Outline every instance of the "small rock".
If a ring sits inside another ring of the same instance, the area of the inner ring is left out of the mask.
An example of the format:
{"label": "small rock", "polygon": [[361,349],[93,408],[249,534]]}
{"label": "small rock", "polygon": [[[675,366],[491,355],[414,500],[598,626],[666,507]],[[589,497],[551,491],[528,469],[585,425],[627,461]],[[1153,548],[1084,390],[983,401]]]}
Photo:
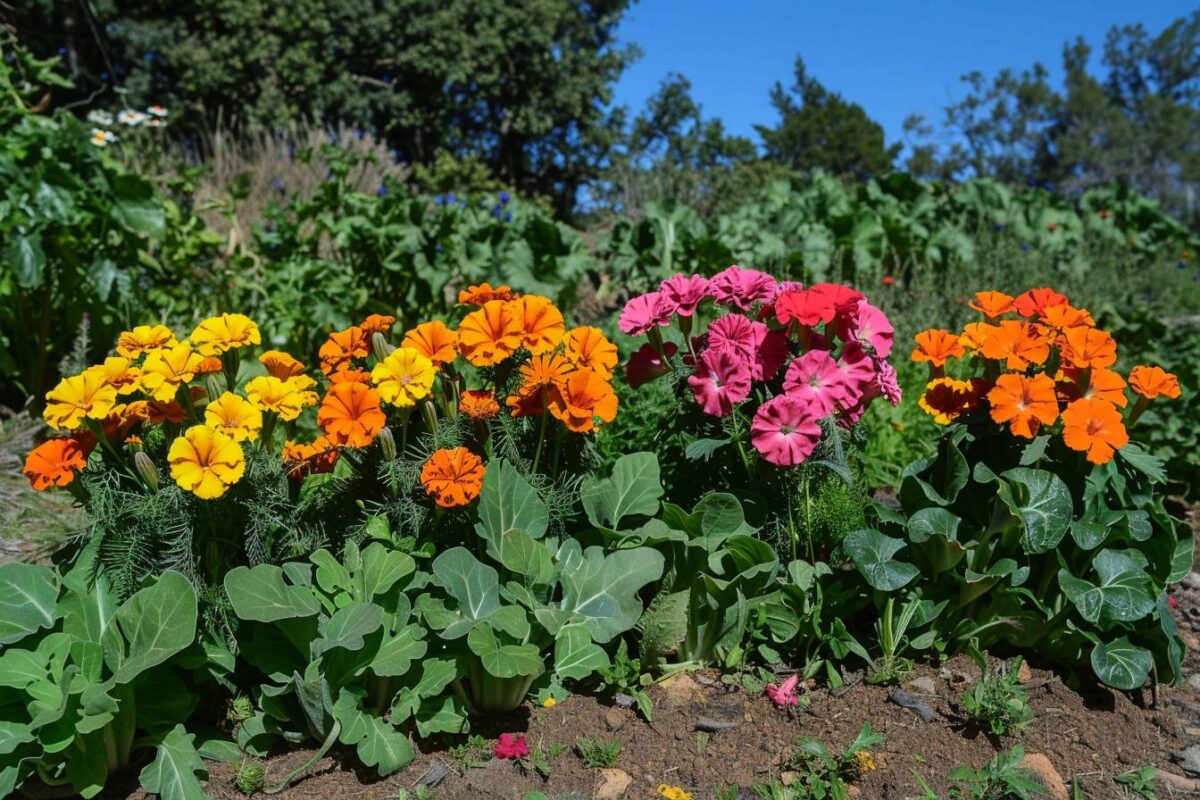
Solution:
{"label": "small rock", "polygon": [[1187,686],[1192,689],[1196,690],[1200,690],[1200,673],[1193,673],[1187,677]]}
{"label": "small rock", "polygon": [[618,800],[624,796],[626,791],[632,782],[632,777],[622,770],[613,768],[600,770],[600,784],[593,796],[597,800]]}
{"label": "small rock", "polygon": [[1200,781],[1171,773],[1161,769],[1156,769],[1155,774],[1155,778],[1175,789],[1185,792],[1193,792],[1200,791]]}
{"label": "small rock", "polygon": [[1026,661],[1022,660],[1018,670],[1018,681],[1022,684],[1028,683],[1032,678],[1032,672]]}
{"label": "small rock", "polygon": [[927,676],[923,676],[910,680],[903,684],[904,688],[919,692],[926,695],[937,695],[937,689],[936,684],[933,678]]}
{"label": "small rock", "polygon": [[862,790],[858,786],[852,785],[848,787],[847,793],[847,797],[853,798],[862,796]]}
{"label": "small rock", "polygon": [[784,771],[780,773],[780,782],[785,786],[789,786],[797,781],[799,777],[799,773],[792,771]]}
{"label": "small rock", "polygon": [[1183,733],[1190,737],[1200,737],[1200,727],[1192,726],[1183,726]]}
{"label": "small rock", "polygon": [[445,778],[449,773],[449,768],[444,764],[440,762],[436,762],[416,781],[416,785],[431,788],[436,788]]}
{"label": "small rock", "polygon": [[1019,765],[1033,772],[1047,789],[1053,800],[1069,800],[1068,790],[1062,777],[1050,761],[1044,754],[1036,753],[1028,753]]}
{"label": "small rock", "polygon": [[1193,774],[1200,775],[1200,745],[1194,744],[1174,754],[1173,758],[1184,770]]}
{"label": "small rock", "polygon": [[694,726],[695,730],[700,731],[714,733],[733,729],[738,726],[738,722],[717,720],[709,718],[701,718],[695,722]]}
{"label": "small rock", "polygon": [[616,693],[614,700],[617,705],[623,708],[632,708],[635,702],[635,698],[629,695],[622,693]]}
{"label": "small rock", "polygon": [[1183,581],[1184,586],[1190,589],[1200,589],[1200,573],[1193,571],[1186,576]]}
{"label": "small rock", "polygon": [[680,706],[703,701],[704,696],[703,691],[697,682],[688,673],[678,673],[661,682],[660,686],[666,695],[667,702],[672,705]]}
{"label": "small rock", "polygon": [[888,695],[891,701],[918,714],[926,722],[934,722],[940,717],[919,695],[912,694],[901,689],[895,689]]}
{"label": "small rock", "polygon": [[607,710],[605,717],[605,722],[609,730],[614,732],[619,730],[626,724],[628,717],[624,710],[615,707]]}

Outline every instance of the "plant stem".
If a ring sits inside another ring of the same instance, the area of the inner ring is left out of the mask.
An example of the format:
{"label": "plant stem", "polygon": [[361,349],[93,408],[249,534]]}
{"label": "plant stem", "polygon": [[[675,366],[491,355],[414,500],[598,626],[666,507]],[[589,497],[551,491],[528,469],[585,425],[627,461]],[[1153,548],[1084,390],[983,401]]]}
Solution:
{"label": "plant stem", "polygon": [[313,767],[332,747],[340,733],[341,724],[335,717],[329,734],[319,750],[307,761],[286,775],[281,783],[275,786],[263,788],[262,792],[267,795],[278,794],[290,786],[295,779]]}

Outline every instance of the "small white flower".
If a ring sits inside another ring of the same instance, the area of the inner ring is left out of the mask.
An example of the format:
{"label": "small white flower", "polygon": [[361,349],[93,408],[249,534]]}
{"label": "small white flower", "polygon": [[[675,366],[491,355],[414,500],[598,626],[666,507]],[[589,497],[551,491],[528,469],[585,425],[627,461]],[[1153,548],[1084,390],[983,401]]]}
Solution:
{"label": "small white flower", "polygon": [[165,120],[156,118],[149,118],[146,124],[150,127],[159,128],[165,127],[167,123]]}
{"label": "small white flower", "polygon": [[158,105],[153,105],[146,108],[146,113],[154,117],[165,118],[168,113],[165,107]]}
{"label": "small white flower", "polygon": [[147,115],[139,111],[127,109],[119,112],[117,119],[120,123],[131,127],[135,127],[140,125],[148,119]]}
{"label": "small white flower", "polygon": [[89,112],[86,119],[96,125],[104,126],[111,125],[114,120],[112,114],[106,111],[96,109]]}
{"label": "small white flower", "polygon": [[108,144],[117,142],[118,138],[114,133],[97,128],[93,128],[91,132],[91,136],[90,140],[92,144],[98,147],[106,147]]}

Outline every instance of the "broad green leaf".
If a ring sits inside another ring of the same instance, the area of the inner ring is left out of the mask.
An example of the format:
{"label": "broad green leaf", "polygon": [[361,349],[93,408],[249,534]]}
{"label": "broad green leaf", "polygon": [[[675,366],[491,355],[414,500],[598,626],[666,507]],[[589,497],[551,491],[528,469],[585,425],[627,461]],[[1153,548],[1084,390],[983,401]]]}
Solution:
{"label": "broad green leaf", "polygon": [[368,546],[362,553],[362,563],[360,575],[361,585],[361,595],[359,599],[365,602],[370,602],[377,596],[387,593],[395,584],[415,571],[415,561],[409,554],[393,550],[377,542]]}
{"label": "broad green leaf", "polygon": [[126,655],[115,670],[114,679],[118,684],[127,683],[145,670],[162,663],[192,644],[195,639],[198,609],[197,598],[193,587],[182,574],[168,570],[160,576],[155,584],[137,592],[116,610],[116,622],[127,643]]}
{"label": "broad green leaf", "polygon": [[895,554],[906,547],[904,540],[889,537],[873,529],[860,529],[849,534],[843,541],[843,547],[872,588],[883,591],[895,591],[907,585],[920,573],[914,565],[894,559]]}
{"label": "broad green leaf", "polygon": [[312,656],[315,657],[334,648],[341,648],[352,651],[357,651],[363,649],[365,637],[380,629],[383,618],[383,610],[378,605],[363,603],[353,603],[340,609],[327,619],[322,618],[317,627],[321,637],[312,643]]}
{"label": "broad green leaf", "polygon": [[443,638],[456,639],[464,635],[476,624],[500,608],[498,572],[491,567],[480,562],[465,548],[455,547],[444,552],[435,559],[432,566],[433,572],[448,594],[457,601],[460,618],[449,624],[442,632]]}
{"label": "broad green leaf", "polygon": [[1185,530],[1183,537],[1177,541],[1172,553],[1171,570],[1166,579],[1166,584],[1172,584],[1180,582],[1190,573],[1194,559],[1195,540],[1189,529]]}
{"label": "broad green leaf", "polygon": [[108,762],[105,753],[105,737],[98,729],[90,732],[80,732],[70,757],[66,764],[66,777],[78,796],[87,800],[100,794],[103,790],[109,776]]}
{"label": "broad green leaf", "polygon": [[1150,591],[1150,580],[1140,563],[1124,552],[1104,548],[1094,557],[1092,564],[1100,580],[1098,584],[1077,578],[1064,569],[1059,571],[1059,582],[1064,592],[1086,620],[1093,623],[1113,621],[1132,622],[1141,619],[1154,610],[1154,598]]}
{"label": "broad green leaf", "polygon": [[142,786],[147,792],[158,795],[164,800],[207,800],[210,796],[203,791],[198,775],[207,777],[206,769],[193,743],[195,738],[186,732],[181,723],[169,732],[158,745],[155,759],[141,771],[139,778]]}
{"label": "broad green leaf", "polygon": [[369,666],[377,676],[399,676],[407,674],[413,662],[423,658],[427,650],[427,644],[423,639],[424,629],[418,625],[408,625],[394,635],[385,637]]}
{"label": "broad green leaf", "polygon": [[1024,530],[1023,544],[1026,552],[1033,554],[1047,552],[1055,548],[1066,533],[1073,519],[1073,505],[1070,492],[1065,483],[1055,474],[1047,471],[1019,467],[1002,472],[998,493],[1013,515],[1021,520]]}
{"label": "broad green leaf", "polygon": [[42,245],[40,233],[31,233],[24,235],[14,235],[6,246],[3,259],[4,263],[11,266],[15,273],[17,285],[24,289],[36,289],[44,283],[45,275],[46,256]]}
{"label": "broad green leaf", "polygon": [[745,512],[741,503],[733,494],[714,492],[704,496],[695,506],[693,514],[700,514],[700,528],[702,535],[709,539],[708,548],[715,548],[719,542],[730,536],[750,533],[753,529],[745,522]]}
{"label": "broad green leaf", "polygon": [[469,727],[467,715],[460,700],[453,694],[443,696],[434,696],[423,701],[420,708],[416,713],[417,730],[420,737],[426,738],[438,733],[457,734],[466,733]]}
{"label": "broad green leaf", "polygon": [[1146,452],[1139,444],[1130,442],[1116,452],[1121,460],[1150,478],[1153,483],[1160,484],[1165,483],[1167,479],[1164,459]]}
{"label": "broad green leaf", "polygon": [[555,671],[560,678],[579,680],[586,678],[598,670],[609,665],[608,656],[602,648],[592,642],[591,635],[585,627],[579,624],[572,624],[562,627],[555,639]]}
{"label": "broad green leaf", "polygon": [[457,663],[452,659],[428,658],[420,663],[421,674],[411,686],[402,687],[398,692],[391,707],[390,718],[397,725],[417,713],[425,699],[436,697],[442,694],[446,688],[458,675]]}
{"label": "broad green leaf", "polygon": [[529,585],[548,585],[554,581],[555,572],[551,554],[543,542],[535,539],[521,529],[512,529],[501,535],[498,540],[498,559],[505,568],[512,572],[527,577]]}
{"label": "broad green leaf", "polygon": [[1111,642],[1102,642],[1093,649],[1090,659],[1094,671],[1098,678],[1108,685],[1123,691],[1132,691],[1140,687],[1145,683],[1152,664],[1152,656],[1149,650],[1132,644],[1127,637],[1122,637]]}
{"label": "broad green leaf", "polygon": [[1109,534],[1109,527],[1098,521],[1090,521],[1076,520],[1071,523],[1071,536],[1079,547],[1085,550],[1092,550],[1102,544]]}
{"label": "broad green leaf", "polygon": [[660,552],[647,548],[616,551],[606,556],[601,547],[591,547],[580,555],[578,542],[569,539],[560,551],[560,583],[563,589],[561,608],[579,616],[579,620],[588,630],[595,642],[606,643],[633,626],[641,615],[643,606],[638,593],[644,586],[662,577],[665,560]]}
{"label": "broad green leaf", "polygon": [[386,777],[410,763],[416,756],[408,738],[378,716],[362,711],[360,707],[361,699],[359,695],[343,689],[334,708],[334,714],[342,726],[338,739],[345,745],[355,746],[359,760],[366,766],[375,767],[381,777]]}
{"label": "broad green leaf", "polygon": [[269,623],[282,620],[316,615],[320,610],[320,604],[309,587],[289,583],[285,578],[285,570],[277,566],[264,564],[252,568],[238,567],[227,573],[225,579],[225,589],[235,612],[240,619]]}
{"label": "broad green leaf", "polygon": [[539,539],[545,535],[549,522],[548,509],[535,490],[509,461],[501,459],[490,464],[485,474],[480,494],[479,521],[475,527],[478,534],[487,541],[489,554],[498,558],[498,543],[501,536],[513,529],[522,529],[532,538]]}
{"label": "broad green leaf", "polygon": [[594,527],[618,530],[625,517],[638,516],[652,516],[658,512],[660,500],[663,494],[659,464],[655,454],[646,452],[623,455],[614,465],[611,477],[607,478],[590,477],[580,489],[580,498],[589,520]]}
{"label": "broad green leaf", "polygon": [[112,217],[122,226],[131,232],[154,239],[161,239],[165,229],[165,216],[162,202],[156,197],[153,187],[146,181],[135,175],[118,175],[114,182],[113,187],[116,200],[111,207]]}
{"label": "broad green leaf", "polygon": [[544,669],[543,659],[537,647],[531,644],[502,644],[492,629],[486,623],[472,628],[467,637],[467,642],[470,649],[480,660],[484,668],[490,675],[500,678],[512,678],[518,675],[527,676],[540,674]]}
{"label": "broad green leaf", "polygon": [[0,565],[0,645],[7,645],[18,641],[40,628],[49,628],[55,623],[55,605],[59,589],[58,577],[52,568],[17,562],[10,562]]}
{"label": "broad green leaf", "polygon": [[91,681],[99,681],[103,670],[104,660],[104,643],[114,620],[117,607],[117,598],[111,590],[107,578],[101,573],[93,585],[88,586],[82,574],[71,573],[63,581],[68,590],[59,600],[58,609],[63,621],[63,631],[72,638],[71,652],[73,660],[80,668],[83,675]]}
{"label": "broad green leaf", "polygon": [[941,536],[950,541],[957,541],[957,533],[961,518],[945,509],[937,507],[930,507],[915,512],[907,521],[907,528],[909,537],[913,543],[922,543],[934,536]]}

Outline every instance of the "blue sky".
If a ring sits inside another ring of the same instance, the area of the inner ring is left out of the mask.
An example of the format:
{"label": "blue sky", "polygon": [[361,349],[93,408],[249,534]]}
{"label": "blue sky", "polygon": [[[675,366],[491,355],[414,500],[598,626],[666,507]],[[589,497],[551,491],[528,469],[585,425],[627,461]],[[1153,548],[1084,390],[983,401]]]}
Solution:
{"label": "blue sky", "polygon": [[908,0],[827,0],[823,3],[800,0],[641,0],[628,12],[619,30],[622,40],[640,45],[644,56],[627,70],[616,89],[615,102],[639,110],[669,72],[686,74],[706,115],[722,117],[730,131],[754,137],[753,124],[775,122],[768,98],[769,89],[778,79],[790,86],[794,56],[803,55],[810,72],[830,88],[861,105],[884,126],[889,142],[900,140],[903,120],[915,111],[940,124],[944,106],[964,95],[960,76],[975,69],[990,74],[1005,66],[1026,67],[1039,60],[1056,76],[1060,73],[1062,44],[1080,34],[1094,47],[1093,64],[1096,68],[1106,32],[1111,25],[1142,22],[1153,35],[1195,8],[1194,3],[1159,0]]}

